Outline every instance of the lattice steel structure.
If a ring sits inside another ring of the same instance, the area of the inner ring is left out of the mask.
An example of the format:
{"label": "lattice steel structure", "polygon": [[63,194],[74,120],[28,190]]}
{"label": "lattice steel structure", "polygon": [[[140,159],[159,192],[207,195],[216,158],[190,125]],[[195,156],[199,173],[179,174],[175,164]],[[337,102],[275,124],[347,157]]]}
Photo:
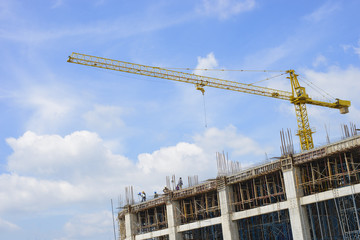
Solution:
{"label": "lattice steel structure", "polygon": [[306,104],[310,104],[325,107],[339,109],[341,114],[348,113],[348,109],[351,105],[350,101],[337,99],[333,102],[327,101],[320,101],[310,98],[306,92],[304,87],[300,86],[300,85],[294,70],[285,71],[291,84],[291,92],[248,84],[243,83],[236,81],[232,81],[204,76],[157,67],[150,66],[133,63],[111,59],[94,56],[74,52],[68,57],[68,62],[94,67],[124,72],[146,76],[193,84],[199,90],[204,94],[205,91],[204,87],[211,87],[268,97],[279,99],[286,100],[294,104],[298,127],[297,135],[299,136],[302,151],[303,150],[308,150],[314,147],[312,135],[313,132],[310,127],[306,108]]}

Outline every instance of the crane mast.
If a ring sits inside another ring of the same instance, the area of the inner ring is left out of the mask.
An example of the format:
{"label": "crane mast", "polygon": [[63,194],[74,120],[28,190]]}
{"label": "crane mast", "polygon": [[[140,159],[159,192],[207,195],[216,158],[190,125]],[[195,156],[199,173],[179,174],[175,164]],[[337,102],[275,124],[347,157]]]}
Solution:
{"label": "crane mast", "polygon": [[78,53],[72,53],[67,62],[89,66],[124,72],[141,75],[194,84],[197,90],[200,90],[203,94],[205,90],[204,87],[211,87],[234,91],[275,98],[289,101],[294,104],[298,127],[297,135],[299,136],[302,151],[314,148],[314,145],[312,135],[313,132],[310,127],[306,108],[306,104],[316,105],[331,108],[339,109],[341,114],[348,113],[348,108],[351,104],[350,101],[337,99],[335,102],[328,102],[313,100],[306,93],[305,88],[300,85],[294,70],[289,70],[285,72],[289,74],[288,80],[289,79],[291,83],[292,92],[264,87],[216,78],[204,76],[172,70],[164,68],[149,66],[110,59]]}

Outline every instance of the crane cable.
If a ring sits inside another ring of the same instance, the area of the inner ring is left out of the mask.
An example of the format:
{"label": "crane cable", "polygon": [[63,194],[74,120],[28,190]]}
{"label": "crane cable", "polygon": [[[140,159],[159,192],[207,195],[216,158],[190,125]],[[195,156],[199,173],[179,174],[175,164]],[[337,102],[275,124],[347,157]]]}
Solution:
{"label": "crane cable", "polygon": [[247,72],[286,72],[286,70],[253,70],[235,69],[209,69],[189,68],[177,68],[163,67],[167,69],[181,70],[196,71],[194,70],[205,71],[230,71]]}
{"label": "crane cable", "polygon": [[248,84],[249,85],[253,85],[257,83],[263,82],[274,78],[279,77],[283,75],[287,74],[287,71],[281,70],[250,70],[232,69],[207,69],[189,68],[167,68],[165,69],[170,69],[194,71],[198,70],[201,71],[230,71],[247,72],[282,72],[282,74],[277,75],[269,77],[265,79],[261,80]]}
{"label": "crane cable", "polygon": [[248,85],[252,85],[262,82],[269,80],[274,78],[279,77],[286,74],[287,73],[283,73],[281,74],[269,77],[265,79],[258,81],[248,84]]}
{"label": "crane cable", "polygon": [[204,114],[205,128],[207,128],[207,119],[206,112],[205,97],[204,92],[202,92],[203,98],[203,102]]}
{"label": "crane cable", "polygon": [[328,93],[319,87],[309,80],[308,80],[305,78],[301,76],[298,77],[303,81],[301,82],[303,82],[311,88],[317,92],[325,98],[330,101],[334,100],[336,98],[332,96]]}

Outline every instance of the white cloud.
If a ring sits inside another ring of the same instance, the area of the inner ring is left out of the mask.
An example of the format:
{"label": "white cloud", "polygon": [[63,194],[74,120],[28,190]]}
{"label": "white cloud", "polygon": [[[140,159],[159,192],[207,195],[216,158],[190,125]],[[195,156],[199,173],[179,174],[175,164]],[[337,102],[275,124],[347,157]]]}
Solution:
{"label": "white cloud", "polygon": [[358,46],[357,47],[353,46],[352,48],[353,48],[355,54],[357,54],[360,58],[360,39],[358,42]]}
{"label": "white cloud", "polygon": [[207,15],[214,16],[212,15],[216,16],[221,19],[226,19],[234,15],[236,15],[240,13],[252,10],[255,6],[255,0],[203,0],[202,3],[202,7],[198,10],[200,11]]}
{"label": "white cloud", "polygon": [[29,87],[25,84],[22,88],[17,90],[15,94],[15,99],[19,106],[32,110],[32,115],[27,119],[26,128],[38,132],[56,131],[60,127],[65,125],[70,119],[76,108],[81,105],[81,101],[63,86],[56,85],[40,86],[33,85]]}
{"label": "white cloud", "polygon": [[53,2],[53,6],[52,4],[51,8],[57,8],[61,6],[62,6],[64,1],[62,0],[56,0],[54,1]]}
{"label": "white cloud", "polygon": [[344,52],[345,52],[352,47],[352,46],[348,44],[344,44],[340,46],[343,48]]}
{"label": "white cloud", "polygon": [[104,4],[106,1],[107,0],[99,0],[95,1],[94,5],[96,6],[100,6]]}
{"label": "white cloud", "polygon": [[346,52],[350,49],[354,51],[354,53],[358,55],[360,58],[360,40],[358,40],[358,42],[357,46],[352,45],[348,44],[341,45],[342,49],[343,47],[344,52]]}
{"label": "white cloud", "polygon": [[306,20],[311,21],[317,22],[322,20],[328,17],[335,11],[339,9],[339,7],[340,7],[338,2],[328,2],[323,5],[310,14],[304,17]]}
{"label": "white cloud", "polygon": [[[64,137],[57,135],[38,135],[29,131],[18,139],[12,138],[6,140],[14,152],[8,159],[8,167],[9,171],[24,175],[37,176],[56,179],[78,180],[78,176],[90,175],[95,176],[103,174],[101,171],[109,170],[112,167],[122,166],[124,169],[130,166],[131,162],[123,156],[112,154],[110,150],[104,145],[103,140],[99,138],[97,134],[86,131],[78,131]],[[69,172],[69,167],[74,168]]]}
{"label": "white cloud", "polygon": [[[108,105],[95,104],[88,107],[89,95],[81,95],[74,93],[69,86],[58,84],[51,84],[42,86],[36,85],[28,86],[28,84],[23,84],[23,86],[12,93],[12,97],[19,106],[25,109],[29,113],[24,124],[24,128],[38,133],[49,133],[67,132],[68,128],[73,129],[77,129],[81,128],[97,132],[99,135],[119,139],[129,135],[133,130],[128,127],[124,122],[122,117],[132,112],[134,109]],[[122,144],[116,144],[116,147],[122,148]],[[110,144],[114,139],[109,139]]]}
{"label": "white cloud", "polygon": [[217,60],[216,60],[213,52],[212,52],[207,55],[207,56],[203,58],[203,57],[198,56],[198,63],[196,67],[196,69],[200,69],[201,70],[195,70],[194,74],[195,73],[196,74],[203,75],[200,73],[202,73],[201,69],[214,69],[212,68],[218,67],[218,63]]}
{"label": "white cloud", "polygon": [[[114,154],[97,134],[86,131],[79,131],[63,137],[56,135],[38,135],[29,131],[19,138],[10,138],[6,141],[14,151],[8,158],[8,168],[11,173],[4,173],[0,175],[0,212],[10,213],[16,211],[37,212],[64,207],[70,204],[78,204],[82,203],[95,204],[101,201],[105,201],[123,191],[124,187],[131,185],[135,187],[135,192],[143,189],[147,192],[160,191],[165,184],[165,177],[174,174],[178,176],[183,176],[186,181],[186,176],[198,175],[201,180],[216,177],[216,152],[227,151],[235,158],[246,165],[263,155],[265,151],[270,152],[253,140],[238,133],[236,127],[230,126],[224,129],[209,128],[202,134],[195,135],[191,143],[182,142],[172,146],[162,148],[151,153],[145,153],[139,154],[137,162],[133,163],[124,156]],[[72,220],[67,227],[69,232],[76,228]]]}
{"label": "white cloud", "polygon": [[14,15],[14,10],[18,5],[19,4],[15,1],[4,0],[0,1],[0,19],[3,19],[7,21],[11,20],[15,20],[16,18],[15,13]]}
{"label": "white cloud", "polygon": [[110,149],[119,153],[125,151],[125,147],[123,143],[124,138],[134,133],[134,129],[126,125],[123,120],[123,116],[129,113],[129,110],[121,107],[116,106],[95,104],[92,110],[85,112],[82,116],[85,122],[87,129],[97,133],[102,136],[106,138],[106,142],[104,144]]}
{"label": "white cloud", "polygon": [[323,65],[326,65],[327,61],[326,57],[320,54],[315,58],[315,59],[312,64],[315,68],[316,67]]}
{"label": "white cloud", "polygon": [[76,215],[65,224],[64,229],[66,233],[68,238],[72,239],[78,237],[94,237],[99,234],[110,233],[111,235],[113,226],[112,219],[112,213],[108,211],[102,211],[100,212],[82,214]]}
{"label": "white cloud", "polygon": [[[181,16],[176,16],[164,14],[163,15],[159,14],[155,16],[154,14],[143,14],[141,19],[136,14],[132,15],[121,15],[116,18],[113,18],[109,20],[89,21],[85,23],[79,23],[75,24],[58,26],[57,28],[49,29],[43,29],[33,25],[26,25],[33,20],[25,16],[16,16],[15,21],[8,24],[8,28],[0,29],[0,38],[33,45],[46,42],[47,41],[58,40],[70,37],[80,37],[87,38],[91,35],[93,39],[98,38],[117,39],[130,37],[167,28],[189,20],[189,16],[185,15]],[[94,3],[94,7],[101,5],[105,2],[101,0]],[[55,3],[56,7],[61,6],[62,1],[60,0],[59,5]],[[131,22],[131,25],[124,23],[126,22]],[[11,27],[15,25],[17,27]]]}
{"label": "white cloud", "polygon": [[0,203],[1,201],[0,212],[12,212],[16,211],[35,212],[46,210],[51,207],[58,206],[56,207],[62,206],[67,203],[73,203],[81,201],[86,201],[86,198],[91,196],[91,191],[85,187],[81,186],[75,186],[68,182],[61,180],[56,181],[44,180],[38,178],[21,176],[14,174],[2,174],[0,177]]}
{"label": "white cloud", "polygon": [[[197,66],[194,68],[197,69],[192,72],[195,74],[204,76],[215,77],[220,77],[219,72],[209,71],[207,70],[215,69],[219,66],[218,62],[213,52],[210,52],[210,53],[206,55],[206,57],[197,56]],[[223,77],[225,76],[221,75],[222,78],[225,78]],[[225,73],[221,71],[220,73],[224,74],[222,73]]]}
{"label": "white cloud", "polygon": [[0,218],[0,230],[3,231],[13,231],[20,230],[20,227],[15,224]]}
{"label": "white cloud", "polygon": [[[324,123],[329,124],[324,119],[331,119],[331,123],[335,126],[336,130],[340,124],[344,124],[350,122],[357,123],[360,116],[359,105],[360,107],[360,100],[358,97],[358,89],[360,89],[360,83],[357,78],[360,74],[360,68],[352,66],[350,66],[344,69],[336,66],[330,66],[327,71],[320,72],[309,69],[304,71],[305,80],[306,79],[322,89],[327,93],[336,98],[344,100],[351,100],[351,106],[349,109],[349,113],[345,115],[340,115],[339,110],[310,106],[308,108],[309,116],[315,121],[316,125],[322,127]],[[325,93],[321,92],[321,94],[308,86],[302,83],[306,88],[310,96],[314,99],[325,101],[328,100],[320,94],[327,96]],[[333,136],[340,136],[340,133],[336,132]],[[332,102],[336,101],[332,98]]]}
{"label": "white cloud", "polygon": [[115,128],[116,129],[121,129],[125,127],[125,124],[121,117],[124,113],[124,111],[121,107],[113,106],[108,106],[96,104],[93,110],[86,112],[83,116],[86,121],[87,126],[88,126],[92,129],[96,130],[96,132],[100,133],[104,133],[113,132]]}
{"label": "white cloud", "polygon": [[253,163],[257,156],[262,156],[266,151],[270,151],[271,149],[261,146],[249,137],[239,134],[234,126],[230,126],[224,129],[209,128],[202,134],[195,135],[193,139],[195,143],[179,143],[175,146],[165,148],[149,153],[139,155],[139,161],[137,166],[145,173],[165,173],[186,176],[190,176],[195,174],[205,178],[215,177],[216,173],[215,165],[216,163],[216,152],[229,151],[233,157],[232,161],[238,161],[248,166],[250,162]]}
{"label": "white cloud", "polygon": [[139,157],[138,168],[142,170],[146,174],[157,172],[170,175],[171,173],[182,174],[187,174],[191,175],[193,170],[197,171],[201,170],[202,163],[208,163],[212,162],[211,159],[204,159],[205,155],[202,149],[194,144],[186,143],[179,143],[175,146],[167,147],[153,152],[152,154],[146,153],[140,154]]}
{"label": "white cloud", "polygon": [[[260,50],[257,52],[246,57],[244,63],[245,68],[252,69],[267,69],[276,63],[280,62],[280,60],[282,60],[291,54],[294,49],[294,45],[296,45],[296,40],[295,40],[291,37],[285,41],[285,42],[277,46],[264,49]],[[288,70],[286,69],[278,69],[281,70]],[[261,59],[261,61],[258,60]]]}
{"label": "white cloud", "polygon": [[[232,155],[237,158],[245,156],[249,154],[256,155],[263,155],[266,150],[257,143],[252,139],[241,134],[237,133],[236,127],[230,125],[224,129],[211,128],[207,129],[203,135],[196,135],[194,138],[195,142],[201,147],[215,156],[215,153],[227,149],[232,152]],[[241,161],[247,162],[247,159],[242,159]]]}
{"label": "white cloud", "polygon": [[358,47],[354,47],[354,52],[358,55],[359,55],[360,58],[360,47],[356,48]]}
{"label": "white cloud", "polygon": [[[284,66],[279,69],[277,66],[274,70],[287,70],[291,68],[285,64],[295,64],[288,61],[289,55],[292,58],[300,58],[320,43],[322,43],[326,33],[325,31],[320,31],[315,28],[316,24],[310,24],[306,22],[304,24],[299,26],[295,31],[282,42],[278,44],[273,44],[261,49],[246,57],[244,63],[242,64],[245,69],[274,69],[273,65],[280,66]],[[318,22],[329,17],[332,13],[340,8],[339,3],[332,3],[328,2],[312,13],[304,17],[305,20]],[[348,46],[343,46],[344,50]],[[317,65],[324,62],[318,62]],[[311,34],[311,38],[307,37]],[[325,59],[317,59],[322,61]]]}
{"label": "white cloud", "polygon": [[[360,73],[360,69],[356,67],[352,66],[347,67],[346,69],[342,69],[336,66],[330,66],[326,72],[318,72],[310,69],[304,71],[305,78],[311,81],[315,84],[320,87],[333,96],[337,98],[344,99],[351,99],[357,103],[358,95],[358,89],[360,89],[360,81],[357,79]],[[319,95],[314,92],[310,87],[309,91],[313,95]]]}
{"label": "white cloud", "polygon": [[75,132],[64,137],[57,135],[38,135],[29,131],[17,139],[13,138],[7,139],[7,142],[13,150],[13,154],[8,157],[8,163],[7,167],[11,174],[4,174],[0,175],[0,211],[12,211],[16,210],[31,211],[41,211],[50,207],[57,207],[72,203],[77,203],[84,202],[91,203],[100,201],[112,194],[116,194],[126,186],[132,183],[130,174],[134,174],[131,170],[135,167],[126,157],[114,154],[107,148],[103,140],[97,136],[97,134],[85,131]]}

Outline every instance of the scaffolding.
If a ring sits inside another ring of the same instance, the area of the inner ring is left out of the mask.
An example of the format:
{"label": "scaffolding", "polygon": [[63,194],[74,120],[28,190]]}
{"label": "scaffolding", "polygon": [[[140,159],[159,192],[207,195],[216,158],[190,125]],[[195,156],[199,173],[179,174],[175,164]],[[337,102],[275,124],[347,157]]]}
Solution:
{"label": "scaffolding", "polygon": [[339,239],[356,240],[360,239],[360,224],[359,220],[360,206],[360,194],[353,194],[348,196],[331,199],[329,200],[306,205],[309,222],[311,226],[310,230],[312,239],[314,240],[323,239],[321,240]]}
{"label": "scaffolding", "polygon": [[145,233],[154,231],[164,229],[168,227],[166,211],[166,206],[165,204],[163,205],[157,206],[139,211],[136,214],[136,225],[135,223],[136,228],[135,230],[137,234],[143,234]]}
{"label": "scaffolding", "polygon": [[300,175],[297,180],[298,184],[297,185],[302,188],[305,196],[337,188],[354,184],[360,183],[360,152],[357,148],[357,150],[349,151],[338,153],[313,161],[308,162],[298,165],[300,170]]}
{"label": "scaffolding", "polygon": [[218,195],[217,191],[210,191],[190,197],[179,200],[179,204],[178,215],[177,215],[180,219],[181,224],[184,224],[194,222],[200,220],[208,219],[220,216],[220,208],[218,199]]}
{"label": "scaffolding", "polygon": [[264,175],[234,184],[232,184],[232,203],[235,211],[240,211],[258,207],[266,205],[283,201],[286,201],[286,197],[284,187],[284,182],[283,177],[281,171],[277,171],[270,174]]}
{"label": "scaffolding", "polygon": [[182,239],[187,240],[221,240],[223,239],[221,223],[216,225],[208,226],[209,227],[200,228],[183,232],[182,235]]}
{"label": "scaffolding", "polygon": [[288,240],[293,239],[292,234],[290,222],[289,214],[288,210],[282,210],[266,214],[260,215],[238,220],[239,234],[239,239],[244,240],[255,240],[259,239],[276,240]]}

